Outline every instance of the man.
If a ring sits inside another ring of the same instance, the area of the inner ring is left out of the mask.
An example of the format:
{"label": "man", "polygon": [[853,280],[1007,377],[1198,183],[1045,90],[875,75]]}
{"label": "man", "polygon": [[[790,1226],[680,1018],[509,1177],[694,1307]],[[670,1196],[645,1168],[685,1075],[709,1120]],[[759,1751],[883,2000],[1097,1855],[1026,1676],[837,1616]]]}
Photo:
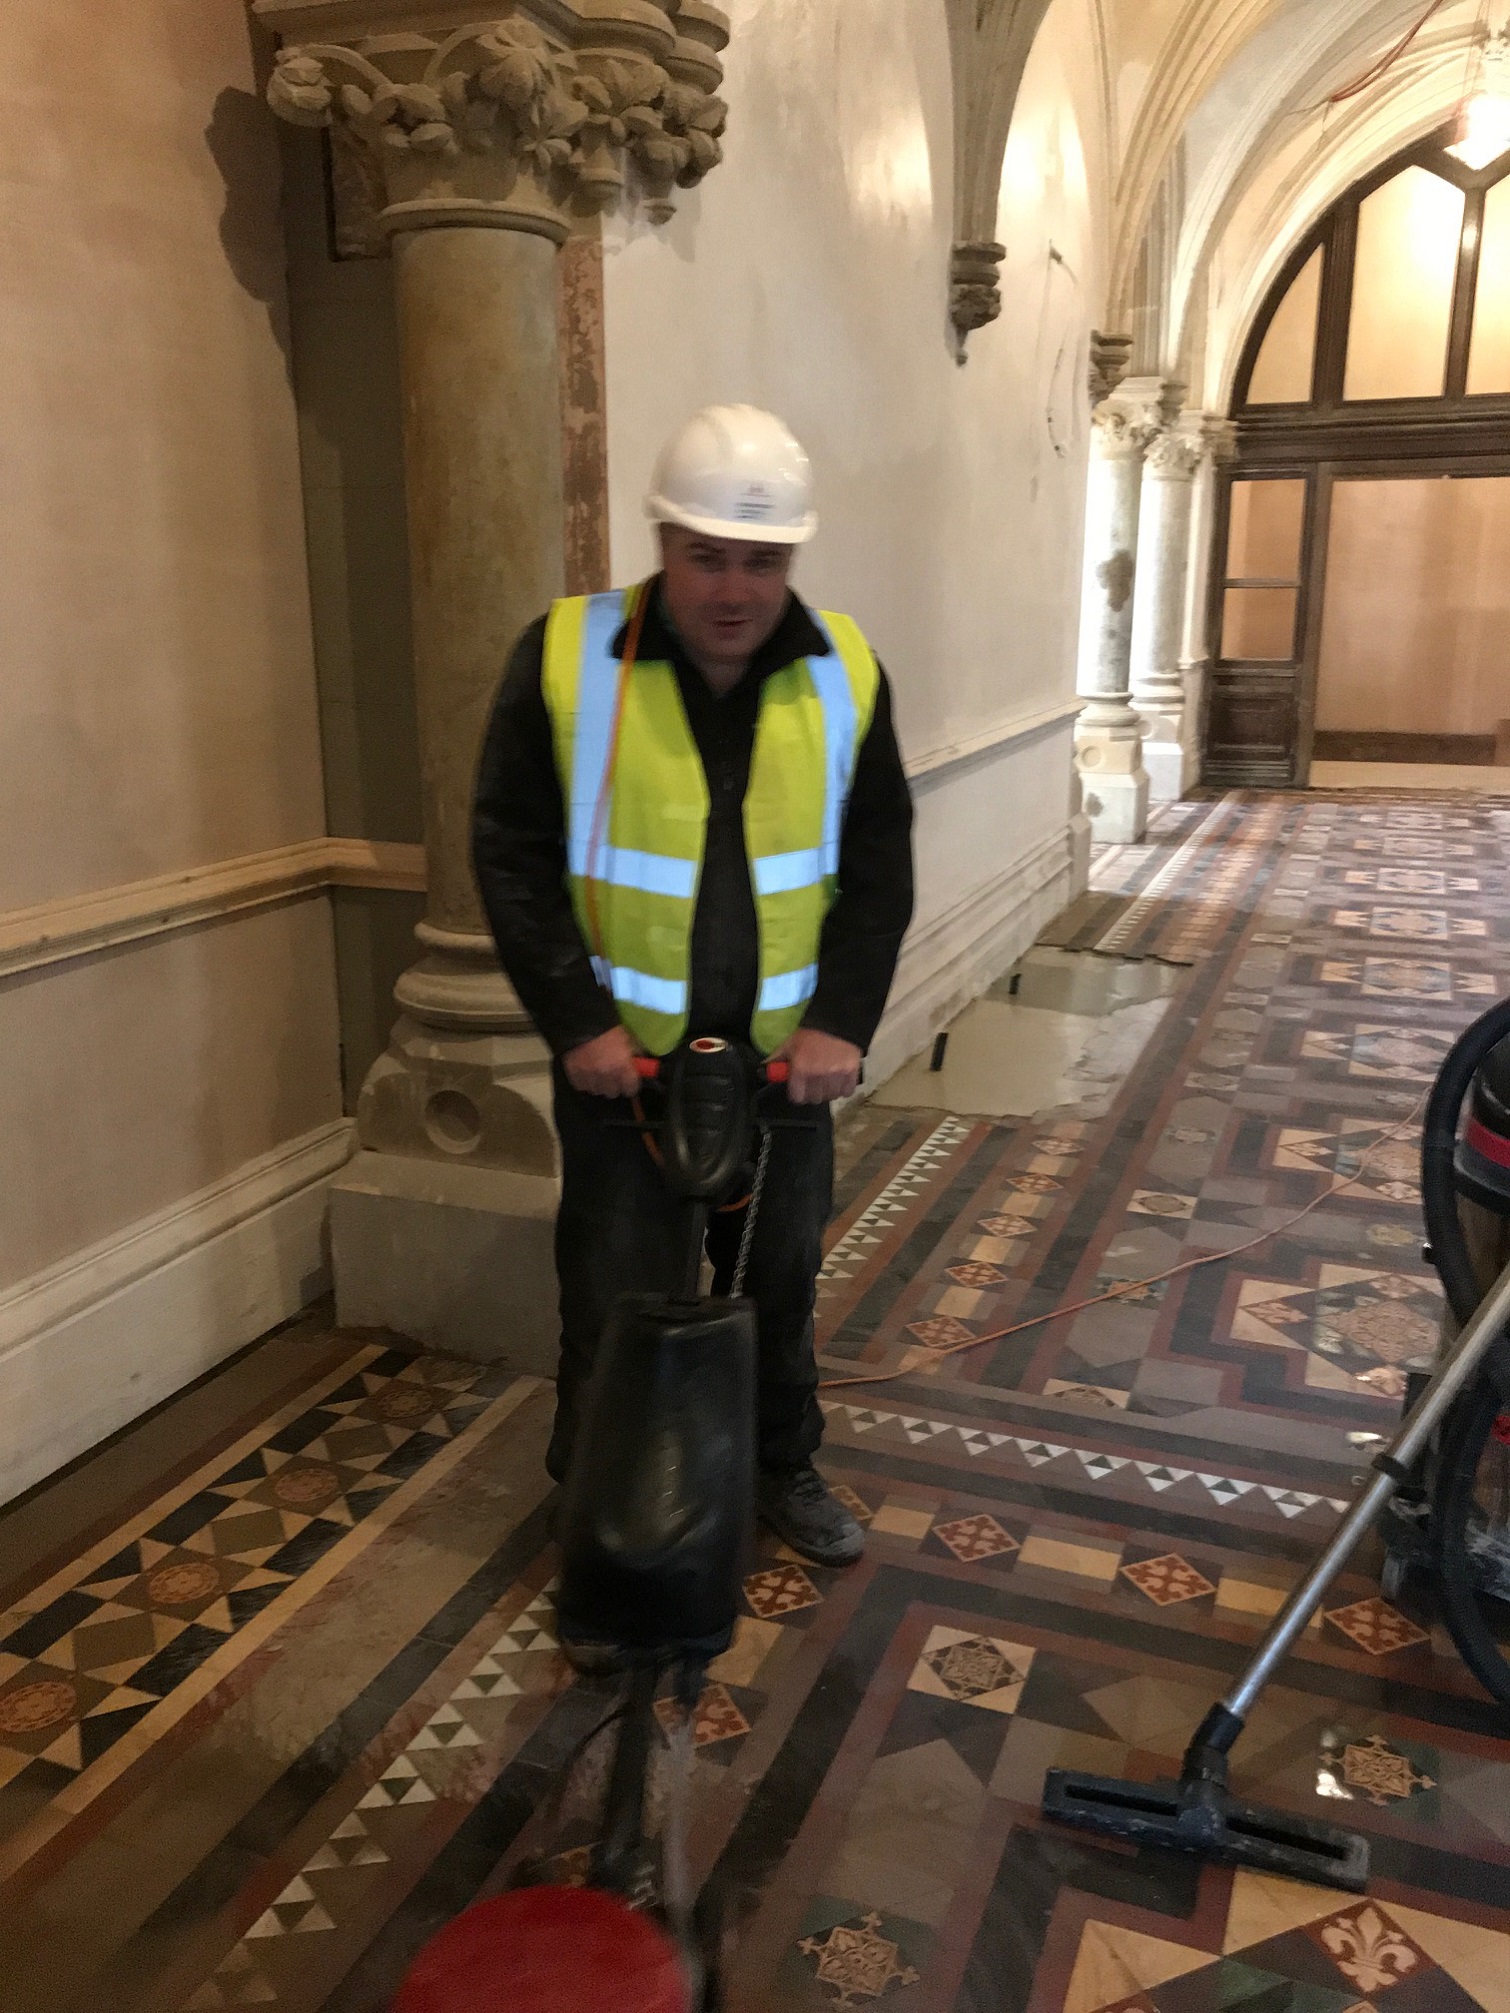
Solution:
{"label": "man", "polygon": [[[911,803],[895,739],[887,680],[856,626],[842,615],[813,616],[787,585],[795,551],[815,530],[808,457],[778,419],[737,405],[701,412],[663,450],[645,507],[659,529],[663,571],[638,591],[559,602],[520,638],[497,698],[482,754],[474,830],[475,869],[502,963],[551,1051],[564,1183],[555,1239],[563,1325],[556,1422],[546,1464],[557,1481],[565,1478],[588,1374],[614,1299],[625,1291],[668,1291],[680,1276],[681,1219],[639,1134],[617,1122],[638,1090],[635,1055],[667,1052],[688,1035],[719,1035],[789,1059],[788,1097],[809,1122],[775,1129],[744,1282],[758,1309],[759,1512],[789,1545],[817,1564],[847,1564],[861,1555],[862,1532],[811,1464],[823,1431],[812,1337],[822,1233],[832,1206],[832,1100],[852,1093],[888,991],[912,904]],[[715,1215],[707,1244],[718,1290],[728,1289],[744,1217]]]}

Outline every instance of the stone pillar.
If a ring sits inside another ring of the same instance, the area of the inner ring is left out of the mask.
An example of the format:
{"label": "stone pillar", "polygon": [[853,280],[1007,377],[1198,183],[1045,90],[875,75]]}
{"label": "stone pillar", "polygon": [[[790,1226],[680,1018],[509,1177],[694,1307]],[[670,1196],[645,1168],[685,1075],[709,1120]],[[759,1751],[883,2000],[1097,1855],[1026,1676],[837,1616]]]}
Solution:
{"label": "stone pillar", "polygon": [[1237,422],[1208,414],[1199,420],[1199,431],[1205,451],[1194,482],[1184,600],[1180,664],[1185,700],[1183,727],[1186,789],[1200,781],[1212,648],[1210,633],[1210,593],[1214,553],[1217,471],[1236,456]]}
{"label": "stone pillar", "polygon": [[564,589],[564,524],[555,259],[575,220],[620,198],[630,169],[652,221],[670,216],[672,187],[692,185],[719,160],[724,108],[714,94],[728,23],[707,0],[523,0],[486,18],[428,0],[255,0],[256,14],[285,36],[267,91],[273,110],[296,123],[337,126],[373,167],[380,228],[392,243],[399,324],[415,664],[429,897],[418,959],[395,987],[400,1016],[359,1097],[357,1156],[333,1186],[331,1242],[341,1322],[391,1328],[429,1345],[545,1371],[553,1368],[557,1327],[550,1237],[558,1187],[547,1056],[494,956],[470,867],[471,806],[478,752],[491,700],[517,633]]}
{"label": "stone pillar", "polygon": [[1201,439],[1183,424],[1154,438],[1144,458],[1131,645],[1131,697],[1140,721],[1151,802],[1157,803],[1181,799],[1192,777],[1186,733],[1186,690],[1181,666],[1194,484],[1205,451]]}
{"label": "stone pillar", "polygon": [[1077,689],[1087,702],[1076,726],[1076,760],[1093,838],[1100,843],[1135,843],[1145,832],[1150,781],[1143,765],[1140,720],[1129,702],[1132,626],[1144,453],[1170,420],[1173,388],[1158,379],[1127,380],[1095,408],[1088,486]]}

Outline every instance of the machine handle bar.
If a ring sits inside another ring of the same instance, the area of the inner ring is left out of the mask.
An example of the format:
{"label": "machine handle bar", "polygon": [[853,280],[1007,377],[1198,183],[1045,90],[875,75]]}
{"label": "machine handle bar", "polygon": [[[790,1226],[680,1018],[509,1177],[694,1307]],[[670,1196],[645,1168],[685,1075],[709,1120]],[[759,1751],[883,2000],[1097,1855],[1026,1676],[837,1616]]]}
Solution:
{"label": "machine handle bar", "polygon": [[[782,1058],[761,1064],[758,1073],[764,1083],[770,1085],[786,1084],[790,1074],[790,1064]],[[652,1056],[636,1056],[633,1060],[636,1074],[645,1082],[659,1082],[664,1058]]]}

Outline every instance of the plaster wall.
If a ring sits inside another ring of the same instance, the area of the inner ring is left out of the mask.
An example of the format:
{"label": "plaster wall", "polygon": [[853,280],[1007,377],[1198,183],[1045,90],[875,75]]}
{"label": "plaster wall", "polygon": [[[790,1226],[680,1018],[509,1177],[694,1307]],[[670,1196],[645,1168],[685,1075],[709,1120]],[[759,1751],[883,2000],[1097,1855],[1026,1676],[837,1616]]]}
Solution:
{"label": "plaster wall", "polygon": [[[1064,832],[1069,811],[1075,627],[1087,450],[1086,339],[1101,303],[1106,167],[1091,0],[1056,0],[1032,51],[1008,147],[997,236],[1007,246],[1001,318],[973,336],[959,366],[945,318],[952,201],[952,102],[944,10],[929,0],[735,0],[725,93],[732,107],[725,162],[662,232],[619,217],[605,228],[610,511],[614,579],[631,580],[654,563],[639,500],[661,438],[702,403],[743,399],[781,412],[807,446],[816,467],[821,530],[800,560],[798,586],[812,601],[851,612],[870,636],[894,683],[904,755],[926,773],[918,792],[919,942],[949,913],[960,919],[933,953],[940,972],[973,933],[984,943],[997,918],[989,903],[971,917],[970,890],[1004,887],[1013,865]],[[1024,724],[1061,707],[1052,727]]]}
{"label": "plaster wall", "polygon": [[[325,830],[284,289],[278,156],[241,0],[106,0],[88,9],[14,0],[7,10],[5,119],[0,122],[0,550],[0,775],[0,911],[29,907],[302,841]],[[224,1175],[274,1144],[329,1122],[339,1111],[330,907],[317,897],[0,981],[0,1289]]]}

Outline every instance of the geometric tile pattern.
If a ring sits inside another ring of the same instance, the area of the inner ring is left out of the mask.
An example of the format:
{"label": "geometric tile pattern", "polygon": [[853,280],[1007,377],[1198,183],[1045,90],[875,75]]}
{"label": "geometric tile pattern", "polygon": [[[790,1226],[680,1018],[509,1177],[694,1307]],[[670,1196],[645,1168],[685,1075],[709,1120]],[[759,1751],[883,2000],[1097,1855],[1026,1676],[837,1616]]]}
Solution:
{"label": "geometric tile pattern", "polygon": [[[694,1720],[693,1881],[717,1867],[736,1935],[727,1997],[736,2007],[927,2006],[939,2013],[1238,2013],[1510,2013],[1510,1749],[1413,1585],[1386,1602],[1363,1552],[1254,1711],[1231,1763],[1238,1794],[1366,1831],[1380,1878],[1364,1897],[1102,1845],[1038,1822],[1043,1772],[1054,1765],[1149,1780],[1172,1771],[1190,1735],[1355,1492],[1359,1433],[1388,1431],[1409,1365],[1433,1354],[1441,1303],[1420,1257],[1411,1110],[1446,1041],[1510,983],[1510,802],[1232,795],[1161,811],[1150,841],[1102,863],[1123,943],[1192,957],[1141,1061],[1103,1117],[1076,1108],[1001,1126],[867,1108],[842,1151],[841,1217],[818,1311],[827,1374],[903,1373],[881,1389],[830,1391],[824,1466],[873,1534],[861,1566],[824,1571],[762,1536],[732,1643],[709,1670]],[[41,2013],[100,2003],[183,2013],[236,2005],[335,2013],[383,2005],[435,1924],[530,1861],[581,1881],[611,1741],[590,1739],[613,1694],[568,1672],[557,1644],[540,1458],[544,1397],[497,1441],[506,1374],[354,1344],[343,1362],[10,1608],[0,1637],[0,1849],[32,1854],[0,1906],[6,1998]],[[1116,1288],[1113,1301],[953,1356],[942,1348]],[[161,1820],[186,1781],[197,1832]],[[1144,1287],[1139,1282],[1212,1251],[1235,1255]]]}
{"label": "geometric tile pattern", "polygon": [[823,1939],[808,1936],[797,1947],[813,1961],[814,1976],[829,2003],[839,2007],[854,2007],[884,1999],[896,1988],[917,1983],[919,1972],[899,1960],[898,1946],[882,1934],[882,1918],[873,1911],[860,1918],[834,1925]]}
{"label": "geometric tile pattern", "polygon": [[1169,1606],[1200,1598],[1216,1591],[1214,1584],[1178,1554],[1170,1553],[1159,1557],[1124,1565],[1120,1569],[1121,1576],[1134,1584],[1143,1595],[1157,1606]]}
{"label": "geometric tile pattern", "polygon": [[998,1713],[1012,1713],[1020,1702],[1036,1652],[1031,1647],[940,1625],[931,1630],[908,1682],[909,1688]]}
{"label": "geometric tile pattern", "polygon": [[848,1282],[873,1256],[902,1217],[908,1215],[929,1190],[972,1131],[968,1124],[951,1117],[939,1122],[880,1191],[871,1198],[842,1236],[829,1247],[819,1278],[820,1301],[834,1285]]}

